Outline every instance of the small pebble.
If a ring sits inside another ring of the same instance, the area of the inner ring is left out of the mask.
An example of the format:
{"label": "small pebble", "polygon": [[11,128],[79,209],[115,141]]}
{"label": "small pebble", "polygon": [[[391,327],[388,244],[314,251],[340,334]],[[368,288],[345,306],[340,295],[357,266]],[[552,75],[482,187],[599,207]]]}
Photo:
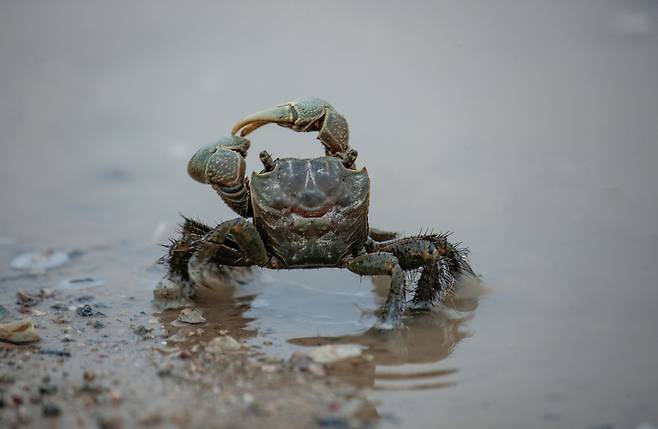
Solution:
{"label": "small pebble", "polygon": [[173,375],[173,373],[171,369],[169,368],[162,368],[164,369],[160,369],[157,371],[157,375],[160,377],[169,377]]}
{"label": "small pebble", "polygon": [[110,398],[113,404],[116,405],[120,404],[122,402],[123,398],[121,394],[118,390],[112,390],[110,393]]}
{"label": "small pebble", "polygon": [[86,382],[90,382],[94,380],[96,376],[96,375],[93,371],[89,370],[85,370],[83,373],[83,378]]}
{"label": "small pebble", "polygon": [[144,339],[146,339],[153,336],[150,334],[153,332],[153,328],[147,327],[143,325],[138,325],[133,331],[136,335],[140,336]]}
{"label": "small pebble", "polygon": [[102,415],[97,418],[97,424],[100,429],[118,429],[123,427],[121,418],[117,416]]}
{"label": "small pebble", "polygon": [[45,349],[41,348],[38,353],[42,355],[47,355],[61,357],[71,357],[71,353],[70,352],[65,350]]}
{"label": "small pebble", "polygon": [[83,305],[85,306],[79,307],[77,308],[76,312],[79,316],[84,317],[90,317],[94,315],[94,312],[91,306],[87,304]]}
{"label": "small pebble", "polygon": [[24,307],[30,307],[35,305],[42,301],[43,297],[38,294],[31,293],[21,290],[19,290],[16,295],[17,299],[17,304],[18,304]]}
{"label": "small pebble", "polygon": [[44,384],[40,386],[39,387],[39,393],[42,395],[50,395],[56,393],[58,389],[56,385],[52,384]]}
{"label": "small pebble", "polygon": [[213,354],[219,354],[228,351],[236,351],[241,348],[241,344],[231,336],[218,336],[207,344],[206,351]]}
{"label": "small pebble", "polygon": [[53,304],[52,303],[51,308],[60,311],[67,311],[69,308],[70,307],[66,304],[62,302],[57,302]]}
{"label": "small pebble", "polygon": [[0,340],[2,340],[14,343],[24,343],[38,341],[40,340],[40,334],[37,332],[31,319],[24,319],[6,323],[0,323]]}
{"label": "small pebble", "polygon": [[316,419],[318,426],[322,427],[343,428],[347,429],[351,427],[350,421],[343,417],[337,416],[328,416],[324,417],[320,417]]}
{"label": "small pebble", "polygon": [[9,313],[9,312],[4,306],[0,305],[0,321],[6,317]]}
{"label": "small pebble", "polygon": [[45,417],[56,417],[60,415],[61,411],[60,407],[54,404],[48,403],[42,405],[42,412]]}
{"label": "small pebble", "polygon": [[[82,278],[77,278],[65,280],[59,283],[56,287],[56,289],[61,290],[73,290],[87,288],[99,287],[104,285],[106,283],[103,280],[89,277]],[[83,302],[82,300],[78,302]]]}
{"label": "small pebble", "polygon": [[0,371],[0,384],[9,384],[14,383],[15,379],[13,375],[9,373],[4,371]]}
{"label": "small pebble", "polygon": [[176,320],[184,323],[193,324],[198,324],[206,322],[206,319],[200,309],[194,308],[184,308],[179,314]]}
{"label": "small pebble", "polygon": [[314,348],[306,354],[315,362],[322,364],[331,364],[342,360],[360,356],[362,352],[360,347],[356,345],[346,344],[341,345],[326,345]]}

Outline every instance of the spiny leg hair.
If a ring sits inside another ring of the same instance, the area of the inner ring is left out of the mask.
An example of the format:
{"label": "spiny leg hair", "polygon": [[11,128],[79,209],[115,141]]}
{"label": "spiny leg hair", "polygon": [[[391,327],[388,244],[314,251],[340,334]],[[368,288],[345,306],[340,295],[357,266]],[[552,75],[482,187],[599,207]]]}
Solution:
{"label": "spiny leg hair", "polygon": [[451,243],[448,239],[449,233],[444,234],[422,233],[415,236],[407,237],[376,244],[374,250],[391,252],[398,258],[403,269],[414,279],[419,270],[421,272],[416,283],[411,281],[407,284],[416,284],[414,295],[411,302],[416,309],[426,309],[436,302],[442,302],[445,298],[453,293],[456,282],[459,276],[465,273],[475,275],[468,260],[468,249],[460,247],[460,243]]}
{"label": "spiny leg hair", "polygon": [[198,243],[212,228],[198,221],[183,216],[183,223],[179,225],[179,239],[170,239],[167,255],[163,258],[163,262],[168,266],[169,275],[176,276],[185,281],[189,280],[188,263],[197,248]]}

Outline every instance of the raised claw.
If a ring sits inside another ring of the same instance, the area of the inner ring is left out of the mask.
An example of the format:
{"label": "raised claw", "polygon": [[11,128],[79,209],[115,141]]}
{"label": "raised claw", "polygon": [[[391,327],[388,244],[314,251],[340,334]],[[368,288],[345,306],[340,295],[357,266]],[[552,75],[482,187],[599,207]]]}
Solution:
{"label": "raised claw", "polygon": [[249,140],[236,136],[224,138],[215,143],[207,145],[197,151],[192,157],[188,163],[188,174],[198,182],[218,185],[224,187],[229,186],[233,186],[244,176],[246,165],[244,158],[250,145]]}
{"label": "raised claw", "polygon": [[245,157],[250,145],[248,140],[238,136],[231,136],[199,149],[192,157],[188,164],[188,174],[198,182],[209,184],[215,189],[225,203],[235,211],[242,216],[248,216],[250,212],[250,198],[248,181],[245,177],[246,164]]}
{"label": "raised claw", "polygon": [[301,132],[319,131],[318,138],[325,147],[327,155],[344,154],[349,150],[349,131],[346,119],[341,115],[326,101],[314,97],[300,100],[288,102],[278,106],[249,115],[237,122],[231,131],[234,135],[240,131],[242,138],[264,125],[272,123]]}

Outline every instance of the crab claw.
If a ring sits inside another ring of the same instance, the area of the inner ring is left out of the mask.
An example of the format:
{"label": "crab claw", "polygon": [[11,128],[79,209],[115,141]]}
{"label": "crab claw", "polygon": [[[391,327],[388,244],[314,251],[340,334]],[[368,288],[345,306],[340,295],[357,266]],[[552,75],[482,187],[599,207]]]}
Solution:
{"label": "crab claw", "polygon": [[211,184],[223,187],[234,186],[242,181],[246,165],[244,157],[250,145],[249,140],[236,136],[224,138],[215,143],[205,146],[197,151],[190,160],[188,164],[188,174],[198,182]]}
{"label": "crab claw", "polygon": [[188,164],[188,174],[198,182],[209,184],[215,189],[225,203],[243,217],[250,215],[250,197],[248,181],[245,177],[246,162],[245,157],[250,145],[249,140],[236,136],[230,136],[200,149],[193,155]]}
{"label": "crab claw", "polygon": [[242,137],[246,136],[258,128],[269,123],[275,123],[281,126],[301,132],[319,131],[318,139],[322,142],[328,155],[344,153],[349,149],[348,139],[349,135],[347,120],[335,110],[328,102],[315,98],[308,98],[297,101],[293,101],[256,113],[247,116],[235,124],[231,132],[235,135],[239,130]]}

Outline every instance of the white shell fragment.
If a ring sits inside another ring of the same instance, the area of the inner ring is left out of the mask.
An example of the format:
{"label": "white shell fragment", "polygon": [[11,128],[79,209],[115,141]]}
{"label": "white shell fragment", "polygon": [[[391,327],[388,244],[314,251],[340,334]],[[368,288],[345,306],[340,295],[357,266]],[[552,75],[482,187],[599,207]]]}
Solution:
{"label": "white shell fragment", "polygon": [[70,257],[68,253],[54,250],[52,248],[37,252],[30,252],[24,253],[18,256],[11,261],[10,266],[15,269],[20,270],[27,270],[35,272],[41,272],[64,265],[70,261]]}
{"label": "white shell fragment", "polygon": [[206,322],[206,319],[203,314],[202,311],[196,308],[184,308],[179,314],[176,320],[184,323],[193,324],[198,324]]}
{"label": "white shell fragment", "polygon": [[40,336],[34,327],[33,321],[30,319],[25,319],[21,320],[0,324],[0,340],[8,341],[14,343],[26,343],[40,340]]}
{"label": "white shell fragment", "polygon": [[321,364],[331,364],[343,360],[360,356],[362,352],[360,346],[348,344],[343,345],[326,345],[314,348],[306,354],[315,362]]}
{"label": "white shell fragment", "polygon": [[236,351],[241,348],[241,344],[231,336],[218,336],[206,345],[206,351],[213,354],[220,354],[227,351]]}

